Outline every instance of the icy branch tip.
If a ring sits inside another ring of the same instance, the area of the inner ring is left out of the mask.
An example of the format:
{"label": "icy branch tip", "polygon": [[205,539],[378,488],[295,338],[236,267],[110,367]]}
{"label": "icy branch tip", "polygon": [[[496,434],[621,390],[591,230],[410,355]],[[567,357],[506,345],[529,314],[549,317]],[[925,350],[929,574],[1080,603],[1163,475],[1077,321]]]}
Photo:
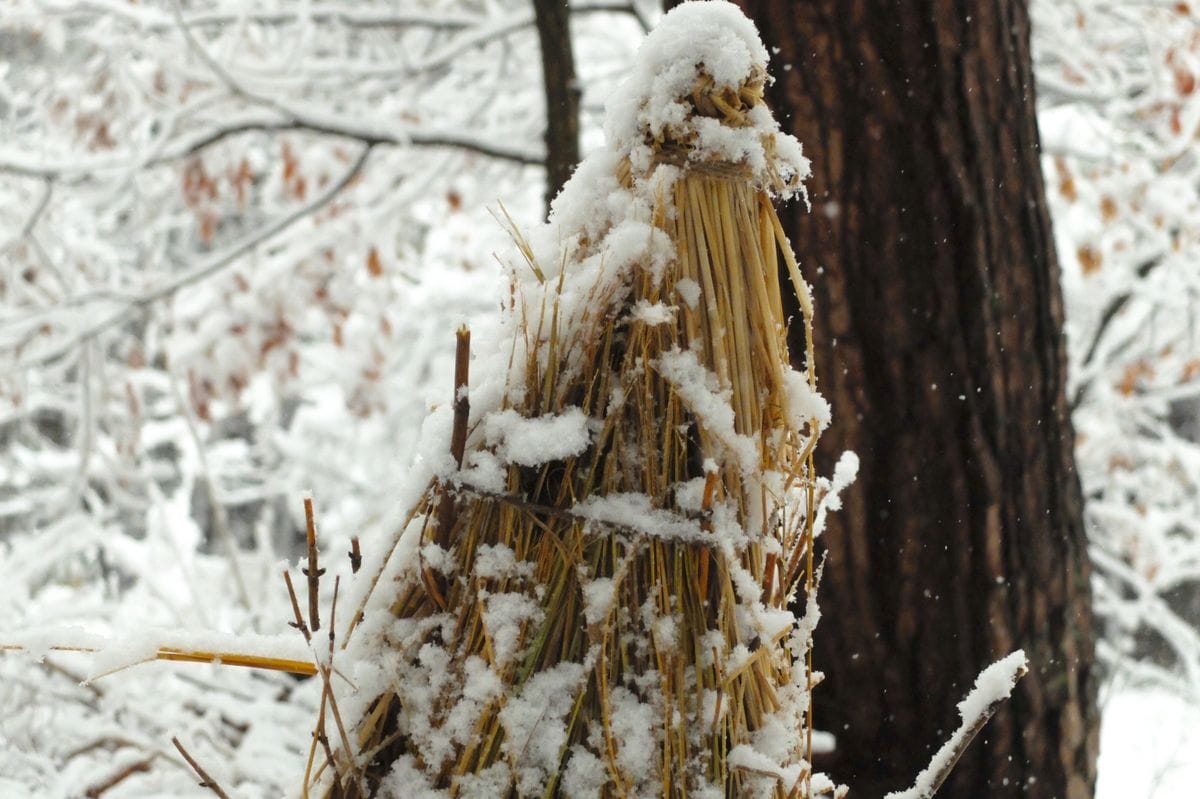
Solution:
{"label": "icy branch tip", "polygon": [[984,714],[989,707],[1009,698],[1016,682],[1028,672],[1028,661],[1023,650],[1018,650],[989,666],[977,677],[974,688],[958,705],[960,716],[964,722],[971,722]]}

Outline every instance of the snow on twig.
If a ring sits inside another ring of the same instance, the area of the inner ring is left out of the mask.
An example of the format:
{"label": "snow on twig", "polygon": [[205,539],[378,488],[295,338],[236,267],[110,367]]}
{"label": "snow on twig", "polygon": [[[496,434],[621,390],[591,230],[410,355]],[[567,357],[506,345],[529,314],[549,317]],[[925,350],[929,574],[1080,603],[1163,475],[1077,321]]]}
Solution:
{"label": "snow on twig", "polygon": [[918,774],[912,787],[906,790],[887,794],[886,799],[929,799],[936,794],[974,738],[995,713],[1003,702],[1008,699],[1015,684],[1028,670],[1028,662],[1023,650],[1017,650],[986,668],[977,678],[974,687],[957,707],[963,722],[933,757],[929,765]]}

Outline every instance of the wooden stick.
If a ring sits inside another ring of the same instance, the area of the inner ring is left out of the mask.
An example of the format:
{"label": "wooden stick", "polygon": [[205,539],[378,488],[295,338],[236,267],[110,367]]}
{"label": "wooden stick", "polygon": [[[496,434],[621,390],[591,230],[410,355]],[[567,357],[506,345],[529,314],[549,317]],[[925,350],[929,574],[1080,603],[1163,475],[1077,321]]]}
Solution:
{"label": "wooden stick", "polygon": [[469,413],[469,399],[468,392],[469,376],[470,328],[463,324],[456,332],[456,343],[453,410],[454,414],[451,444],[451,453],[455,460],[457,466],[461,469],[465,451]]}
{"label": "wooden stick", "polygon": [[312,497],[304,497],[304,504],[306,520],[308,557],[308,566],[301,571],[306,575],[308,583],[308,594],[309,628],[314,633],[320,630],[319,603],[319,577],[324,574],[324,570],[318,567],[318,554],[314,511]]}
{"label": "wooden stick", "polygon": [[[464,324],[456,331],[456,343],[453,405],[454,414],[450,446],[451,454],[455,461],[457,468],[461,468],[464,457],[469,417],[469,399],[468,395],[469,373],[470,331]],[[438,491],[436,520],[437,524],[436,539],[439,545],[444,548],[449,548],[451,541],[451,535],[456,515],[455,501],[443,484]]]}

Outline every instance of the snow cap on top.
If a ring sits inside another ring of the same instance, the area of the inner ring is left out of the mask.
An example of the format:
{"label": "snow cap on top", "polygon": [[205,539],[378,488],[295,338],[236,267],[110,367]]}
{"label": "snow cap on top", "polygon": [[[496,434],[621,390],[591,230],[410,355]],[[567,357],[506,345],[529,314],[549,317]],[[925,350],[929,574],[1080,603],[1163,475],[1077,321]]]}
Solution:
{"label": "snow cap on top", "polygon": [[[656,76],[673,69],[674,75],[663,75],[669,82],[672,78],[691,77],[691,67],[697,63],[703,63],[707,72],[718,85],[734,88],[748,79],[757,70],[766,69],[769,56],[755,24],[733,3],[722,0],[710,0],[706,2],[685,2],[670,10],[647,36],[635,59],[634,70],[644,75]],[[690,82],[675,86],[677,96],[691,89]]]}
{"label": "snow cap on top", "polygon": [[[753,22],[734,4],[720,0],[683,3],[668,12],[640,46],[629,76],[607,101],[605,125],[609,146],[628,157],[638,171],[647,173],[655,155],[650,145],[660,146],[665,142],[686,144],[688,161],[716,161],[747,166],[757,178],[773,172],[789,190],[808,174],[808,164],[796,139],[779,132],[779,127],[765,105],[759,102],[769,56]],[[718,100],[708,108],[697,108],[696,94]]]}

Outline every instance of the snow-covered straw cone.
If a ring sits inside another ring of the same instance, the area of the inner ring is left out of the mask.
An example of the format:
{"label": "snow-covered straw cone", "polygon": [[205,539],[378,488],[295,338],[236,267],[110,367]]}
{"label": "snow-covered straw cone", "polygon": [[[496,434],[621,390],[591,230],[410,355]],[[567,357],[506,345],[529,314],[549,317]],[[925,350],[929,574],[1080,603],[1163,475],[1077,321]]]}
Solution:
{"label": "snow-covered straw cone", "polygon": [[[836,793],[830,781],[811,772],[809,651],[816,618],[811,540],[851,467],[831,483],[812,474],[812,451],[830,410],[816,391],[810,342],[807,374],[790,368],[778,275],[782,263],[800,295],[805,330],[811,329],[811,303],[771,201],[798,192],[808,167],[796,141],[782,134],[762,101],[767,55],[752,24],[732,4],[684,4],[667,15],[640,50],[632,76],[608,106],[608,146],[586,159],[555,203],[550,224],[517,243],[525,262],[515,267],[501,335],[475,353],[465,451],[451,454],[454,408],[442,408],[428,421],[416,470],[419,492],[396,539],[370,547],[383,555],[362,585],[351,632],[337,664],[356,689],[332,682],[356,752],[331,747],[335,762],[311,769],[313,782],[334,796],[790,797]],[[799,620],[786,607],[797,594],[809,601]]]}

